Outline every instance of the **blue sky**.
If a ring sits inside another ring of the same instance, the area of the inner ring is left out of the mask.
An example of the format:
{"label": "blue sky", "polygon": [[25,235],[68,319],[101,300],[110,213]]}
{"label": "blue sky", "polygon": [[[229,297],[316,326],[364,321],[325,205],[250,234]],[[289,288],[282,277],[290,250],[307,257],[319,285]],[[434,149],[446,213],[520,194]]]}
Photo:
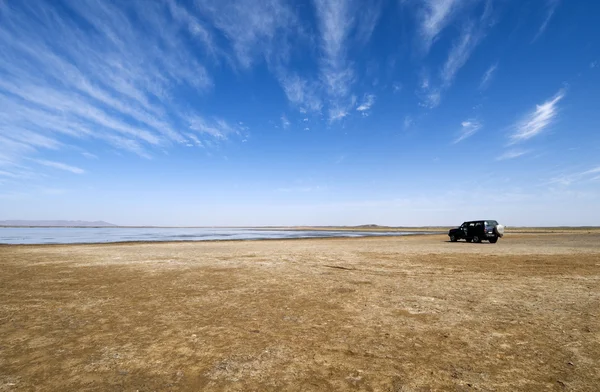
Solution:
{"label": "blue sky", "polygon": [[469,219],[496,219],[508,225],[600,225],[600,23],[600,3],[559,0],[372,0],[290,1],[278,0],[34,1],[0,0],[0,219],[66,219],[103,220],[128,225],[348,225],[372,223],[386,225],[453,225]]}

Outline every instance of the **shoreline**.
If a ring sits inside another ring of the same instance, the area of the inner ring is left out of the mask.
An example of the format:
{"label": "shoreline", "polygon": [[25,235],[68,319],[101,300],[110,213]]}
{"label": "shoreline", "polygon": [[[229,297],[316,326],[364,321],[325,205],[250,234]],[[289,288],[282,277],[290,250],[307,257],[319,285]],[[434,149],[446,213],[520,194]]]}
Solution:
{"label": "shoreline", "polygon": [[[320,230],[305,228],[299,229],[279,229],[282,231],[286,230],[292,232],[299,231],[330,232],[347,232],[348,234],[325,236],[308,236],[271,238],[267,237],[247,238],[197,239],[179,239],[135,240],[83,242],[58,242],[36,243],[6,243],[0,242],[0,248],[14,247],[65,246],[122,245],[172,244],[191,243],[221,243],[279,241],[320,240],[344,240],[373,239],[432,236],[447,236],[447,230],[413,230],[407,231],[359,230],[324,229]],[[542,236],[551,235],[587,235],[600,234],[600,228],[585,228],[515,228],[506,230],[506,235]],[[366,233],[368,234],[355,236],[350,233]],[[271,228],[264,231],[276,231]],[[376,233],[388,233],[386,234],[374,234]],[[247,228],[249,230],[260,230]]]}
{"label": "shoreline", "polygon": [[435,226],[411,227],[389,227],[385,226],[369,227],[334,226],[0,226],[0,229],[7,228],[17,229],[21,228],[25,229],[50,228],[90,229],[204,229],[227,230],[253,230],[276,231],[363,231],[367,232],[388,231],[405,231],[407,230],[428,232],[442,229],[446,230],[453,227]]}
{"label": "shoreline", "polygon": [[194,239],[170,240],[158,240],[152,241],[146,240],[134,241],[136,240],[96,242],[80,242],[58,243],[34,243],[30,244],[24,243],[0,243],[0,248],[5,247],[14,247],[21,246],[26,247],[53,246],[71,246],[110,245],[138,245],[161,244],[200,243],[215,243],[250,242],[277,241],[319,240],[337,240],[385,238],[395,238],[434,235],[446,235],[446,233],[438,232],[422,232],[416,233],[411,233],[401,234],[379,235],[349,236],[325,236],[303,237],[279,238],[259,238],[237,239],[216,239],[200,240]]}

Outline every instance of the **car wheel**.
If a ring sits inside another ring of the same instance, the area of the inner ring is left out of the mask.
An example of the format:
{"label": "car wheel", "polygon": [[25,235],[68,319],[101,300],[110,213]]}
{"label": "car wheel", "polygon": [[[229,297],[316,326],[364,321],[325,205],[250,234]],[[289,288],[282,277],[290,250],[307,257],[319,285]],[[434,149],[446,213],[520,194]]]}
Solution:
{"label": "car wheel", "polygon": [[477,235],[473,237],[473,242],[476,243],[480,243],[481,241],[481,240]]}
{"label": "car wheel", "polygon": [[489,241],[489,242],[493,244],[497,242],[498,241],[498,237],[492,237],[494,238],[490,238]]}
{"label": "car wheel", "polygon": [[457,239],[454,235],[450,235],[450,241],[452,242],[456,242],[457,240]]}

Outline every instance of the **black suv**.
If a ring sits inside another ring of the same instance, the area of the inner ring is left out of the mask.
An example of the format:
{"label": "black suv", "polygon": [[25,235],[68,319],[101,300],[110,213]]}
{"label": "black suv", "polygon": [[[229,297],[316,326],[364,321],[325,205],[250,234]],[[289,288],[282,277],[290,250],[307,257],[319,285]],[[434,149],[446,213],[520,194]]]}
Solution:
{"label": "black suv", "polygon": [[499,224],[494,220],[481,220],[475,221],[464,222],[460,227],[450,230],[448,234],[451,242],[455,242],[460,239],[464,239],[468,242],[472,242],[479,243],[483,240],[487,240],[491,243],[496,243],[498,239],[504,235],[504,226]]}

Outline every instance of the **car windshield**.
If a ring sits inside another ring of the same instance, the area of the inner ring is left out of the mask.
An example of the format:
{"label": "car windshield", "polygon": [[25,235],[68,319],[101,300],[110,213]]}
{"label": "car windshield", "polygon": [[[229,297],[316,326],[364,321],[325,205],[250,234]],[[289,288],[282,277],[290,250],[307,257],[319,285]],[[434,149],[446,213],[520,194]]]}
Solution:
{"label": "car windshield", "polygon": [[498,225],[497,221],[493,220],[489,221],[485,221],[485,226],[494,226]]}

